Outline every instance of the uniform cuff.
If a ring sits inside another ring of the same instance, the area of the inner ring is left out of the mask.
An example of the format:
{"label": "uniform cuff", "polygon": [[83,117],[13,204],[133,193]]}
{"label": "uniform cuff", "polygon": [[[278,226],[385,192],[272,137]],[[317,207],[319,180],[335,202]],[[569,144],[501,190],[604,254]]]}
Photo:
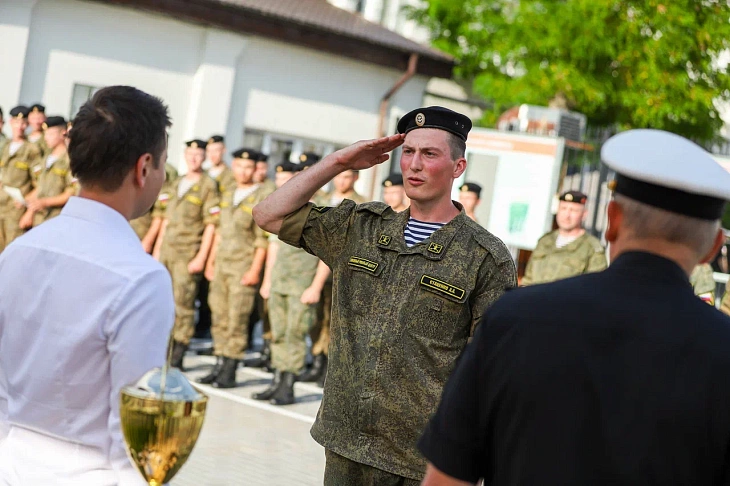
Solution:
{"label": "uniform cuff", "polygon": [[480,473],[477,464],[473,461],[474,453],[472,449],[461,444],[455,443],[436,431],[430,423],[424,433],[418,442],[417,446],[427,460],[433,464],[438,470],[447,475],[459,480],[474,483],[480,479]]}
{"label": "uniform cuff", "polygon": [[308,220],[311,211],[314,205],[312,203],[308,203],[296,211],[288,215],[284,220],[280,229],[278,237],[283,242],[295,247],[300,248],[301,246],[301,240],[305,225]]}

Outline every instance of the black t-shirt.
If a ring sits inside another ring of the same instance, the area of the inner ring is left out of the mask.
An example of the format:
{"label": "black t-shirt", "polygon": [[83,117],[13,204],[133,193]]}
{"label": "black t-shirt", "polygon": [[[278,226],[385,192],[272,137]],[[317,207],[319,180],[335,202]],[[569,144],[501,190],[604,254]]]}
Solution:
{"label": "black t-shirt", "polygon": [[605,271],[555,283],[512,290],[490,308],[444,390],[441,405],[418,443],[421,451],[440,471],[465,482],[485,478],[485,485],[578,485],[615,484],[630,485],[685,485],[730,484],[730,319],[695,297],[686,274],[671,261],[647,253],[633,252],[622,255]]}

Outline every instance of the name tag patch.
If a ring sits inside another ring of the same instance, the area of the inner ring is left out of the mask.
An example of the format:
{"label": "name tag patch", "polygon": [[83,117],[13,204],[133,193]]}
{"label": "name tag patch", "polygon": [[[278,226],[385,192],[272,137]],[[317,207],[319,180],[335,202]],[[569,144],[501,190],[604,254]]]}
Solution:
{"label": "name tag patch", "polygon": [[356,256],[351,256],[348,262],[348,265],[365,270],[370,271],[368,272],[374,273],[377,269],[379,267],[379,263],[375,262]]}
{"label": "name tag patch", "polygon": [[460,300],[464,298],[465,294],[465,290],[433,277],[427,275],[423,275],[420,280],[420,284],[430,289],[457,299]]}

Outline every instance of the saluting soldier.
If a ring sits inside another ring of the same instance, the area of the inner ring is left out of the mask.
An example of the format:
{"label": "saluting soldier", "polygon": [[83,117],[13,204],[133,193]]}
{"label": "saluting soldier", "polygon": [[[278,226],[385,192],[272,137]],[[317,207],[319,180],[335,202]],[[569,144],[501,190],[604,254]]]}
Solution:
{"label": "saluting soldier", "polygon": [[479,184],[471,182],[466,182],[460,187],[459,196],[459,201],[464,207],[465,212],[470,218],[476,222],[478,222],[475,213],[475,211],[480,201],[480,199],[482,188]]}
{"label": "saluting soldier", "polygon": [[246,147],[233,152],[232,171],[236,183],[222,194],[220,220],[210,257],[206,266],[205,277],[211,281],[209,297],[212,314],[212,326],[213,352],[217,361],[211,373],[200,379],[199,383],[209,383],[218,388],[231,388],[236,386],[235,373],[247,347],[249,319],[254,308],[255,298],[265,263],[268,244],[267,235],[253,222],[252,208],[268,194],[263,187],[253,182],[257,152]]}
{"label": "saluting soldier", "polygon": [[155,255],[171,274],[176,308],[176,314],[173,332],[172,366],[182,368],[184,356],[195,330],[195,299],[213,241],[220,211],[220,199],[216,182],[204,173],[202,166],[205,155],[206,142],[197,139],[186,142],[185,159],[188,172],[173,183],[174,190],[169,200],[159,237],[155,247]]}
{"label": "saluting soldier", "polygon": [[[285,405],[293,403],[295,399],[293,389],[296,375],[304,365],[306,353],[306,334],[312,326],[317,316],[316,304],[320,299],[325,280],[330,272],[326,265],[321,266],[318,258],[299,248],[281,244],[276,236],[272,234],[269,255],[267,259],[266,272],[260,293],[268,300],[269,316],[272,334],[271,351],[271,359],[275,374],[270,386],[262,392],[253,395],[254,399],[269,400],[276,405]],[[303,166],[286,161],[277,167],[276,183],[279,188],[297,174],[305,170]]]}
{"label": "saluting soldier", "polygon": [[0,252],[25,231],[20,228],[20,220],[25,212],[25,198],[36,185],[36,177],[41,167],[41,154],[37,145],[29,142],[25,135],[28,124],[27,118],[30,110],[22,105],[13,108],[10,112],[10,123],[12,131],[12,139],[6,145],[0,157],[0,169],[2,186],[4,190],[0,190]]}
{"label": "saluting soldier", "polygon": [[27,209],[20,222],[21,228],[25,229],[38,226],[45,221],[59,215],[61,211],[72,195],[76,193],[78,186],[75,179],[71,173],[66,143],[67,121],[61,116],[52,116],[47,118],[43,125],[45,143],[48,151],[43,163],[38,177],[37,186],[27,197],[28,203]]}
{"label": "saluting soldier", "polygon": [[141,216],[130,221],[131,226],[139,238],[146,253],[152,253],[154,246],[162,225],[162,221],[165,215],[167,204],[170,198],[170,193],[175,190],[171,186],[178,176],[178,173],[175,167],[166,162],[165,165],[165,181],[154,205],[148,212]]}
{"label": "saluting soldier", "polygon": [[31,131],[28,137],[28,141],[37,145],[40,151],[42,158],[46,156],[49,150],[45,140],[43,126],[46,121],[45,106],[39,103],[31,105],[28,117],[28,124]]}
{"label": "saluting soldier", "polygon": [[715,292],[716,284],[714,280],[713,271],[711,265],[708,263],[701,263],[695,267],[690,276],[690,284],[692,285],[696,295],[702,300],[713,306],[715,305]]}
{"label": "saluting soldier", "polygon": [[402,174],[392,174],[382,182],[383,189],[383,201],[387,204],[396,212],[401,212],[408,208],[407,198],[403,184],[403,178]]}
{"label": "saluting soldier", "polygon": [[[398,122],[398,135],[357,143],[332,154],[296,177],[295,183],[284,185],[255,208],[254,217],[263,229],[279,236],[281,242],[303,248],[322,259],[334,271],[332,341],[329,353],[330,365],[324,385],[323,399],[311,436],[326,449],[325,485],[418,485],[425,472],[425,462],[415,444],[440,399],[442,388],[481,316],[507,289],[516,286],[516,266],[505,244],[466,216],[461,205],[450,200],[453,183],[466,169],[465,148],[471,121],[465,116],[441,107],[420,108],[407,114]],[[400,163],[411,208],[398,214],[382,202],[359,204],[347,199],[336,207],[316,206],[308,202],[317,189],[343,170],[365,170],[388,159],[387,153],[403,143]]]}
{"label": "saluting soldier", "polygon": [[[318,307],[318,314],[316,322],[310,333],[313,361],[311,368],[298,375],[301,382],[316,382],[323,387],[328,365],[328,355],[330,343],[330,328],[332,301],[332,272],[329,276],[323,288],[322,294]],[[324,193],[319,189],[315,195],[314,200],[319,205],[334,207],[346,199],[358,204],[364,203],[368,200],[355,191],[354,187],[359,177],[359,170],[346,170],[336,175],[332,180],[333,190],[329,193]],[[321,158],[315,153],[305,153],[300,156],[300,164],[314,163]]]}
{"label": "saluting soldier", "polygon": [[602,271],[607,268],[607,262],[605,250],[598,239],[585,231],[582,224],[587,213],[585,207],[587,196],[579,191],[568,191],[560,195],[558,209],[556,217],[558,229],[551,232],[541,237],[528,262],[521,284],[526,285],[546,283],[587,273]]}

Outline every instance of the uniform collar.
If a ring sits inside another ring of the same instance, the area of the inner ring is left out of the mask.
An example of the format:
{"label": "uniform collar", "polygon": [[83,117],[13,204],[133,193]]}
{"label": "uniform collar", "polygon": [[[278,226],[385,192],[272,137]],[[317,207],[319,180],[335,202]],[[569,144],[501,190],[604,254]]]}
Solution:
{"label": "uniform collar", "polygon": [[420,254],[431,260],[441,260],[456,235],[467,222],[468,218],[465,213],[462,205],[455,201],[451,201],[459,209],[460,213],[424,241],[409,248],[405,242],[404,232],[410,216],[410,208],[400,213],[391,214],[391,221],[387,223],[380,234],[376,235],[377,241],[377,246],[383,249],[396,251],[402,254]]}
{"label": "uniform collar", "polygon": [[687,286],[691,289],[688,276],[678,264],[671,260],[653,253],[641,251],[631,251],[620,254],[609,266],[609,270],[630,274],[633,278],[637,278],[649,280],[653,286],[660,281],[667,282],[680,283]]}

